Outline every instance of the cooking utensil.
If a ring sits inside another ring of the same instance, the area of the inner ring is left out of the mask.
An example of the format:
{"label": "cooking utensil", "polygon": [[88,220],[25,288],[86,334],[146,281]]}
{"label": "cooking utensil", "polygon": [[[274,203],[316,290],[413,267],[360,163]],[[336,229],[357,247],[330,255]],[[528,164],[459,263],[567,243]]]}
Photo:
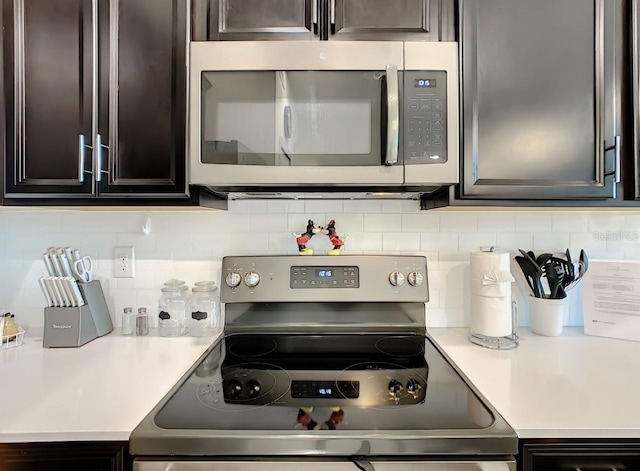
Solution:
{"label": "cooking utensil", "polygon": [[582,277],[586,273],[588,269],[589,261],[586,252],[583,250],[581,250],[579,259],[582,265],[582,270],[583,270],[580,276]]}
{"label": "cooking utensil", "polygon": [[93,278],[92,274],[93,266],[93,262],[91,256],[85,256],[74,261],[73,268],[76,278],[79,282],[86,283],[91,282]]}
{"label": "cooking utensil", "polygon": [[566,297],[566,293],[562,284],[564,276],[564,269],[562,265],[551,262],[544,265],[543,267],[543,271],[548,283],[550,292],[548,298],[553,299],[562,299]]}
{"label": "cooking utensil", "polygon": [[51,260],[54,273],[52,276],[64,276],[64,272],[62,267],[61,262],[58,256],[57,249],[54,247],[48,247],[47,251]]}
{"label": "cooking utensil", "polygon": [[49,276],[55,276],[55,270],[52,263],[49,253],[48,252],[43,254],[43,259],[46,267],[49,274]]}
{"label": "cooking utensil", "polygon": [[63,276],[67,277],[69,276],[73,276],[73,273],[71,267],[70,261],[67,257],[66,253],[63,248],[58,248],[57,251],[58,258],[60,262],[63,272]]}
{"label": "cooking utensil", "polygon": [[538,256],[535,260],[537,265],[541,267],[551,258],[553,257],[553,254],[549,253],[543,253]]}
{"label": "cooking utensil", "polygon": [[534,297],[542,297],[543,292],[538,271],[530,261],[529,259],[522,256],[516,256],[515,259],[524,275],[526,281],[529,286]]}

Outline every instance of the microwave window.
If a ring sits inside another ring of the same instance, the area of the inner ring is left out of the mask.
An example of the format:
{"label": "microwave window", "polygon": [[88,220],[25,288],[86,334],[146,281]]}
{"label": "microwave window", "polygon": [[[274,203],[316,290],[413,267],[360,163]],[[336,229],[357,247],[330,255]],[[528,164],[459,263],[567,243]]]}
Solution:
{"label": "microwave window", "polygon": [[239,165],[293,166],[357,166],[381,164],[381,120],[385,112],[382,103],[383,73],[370,71],[251,71],[247,72],[206,72],[202,73],[201,142],[202,162]]}

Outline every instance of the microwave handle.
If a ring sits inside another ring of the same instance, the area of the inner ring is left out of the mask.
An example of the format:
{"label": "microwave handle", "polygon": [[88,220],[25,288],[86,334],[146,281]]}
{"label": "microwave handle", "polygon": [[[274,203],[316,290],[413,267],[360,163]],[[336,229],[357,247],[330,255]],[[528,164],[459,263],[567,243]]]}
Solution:
{"label": "microwave handle", "polygon": [[398,83],[398,73],[397,66],[393,65],[387,65],[386,70],[387,98],[387,137],[385,161],[385,165],[395,165],[398,161],[399,122]]}
{"label": "microwave handle", "polygon": [[313,30],[313,34],[316,35],[318,34],[318,0],[312,0],[311,8],[312,24]]}

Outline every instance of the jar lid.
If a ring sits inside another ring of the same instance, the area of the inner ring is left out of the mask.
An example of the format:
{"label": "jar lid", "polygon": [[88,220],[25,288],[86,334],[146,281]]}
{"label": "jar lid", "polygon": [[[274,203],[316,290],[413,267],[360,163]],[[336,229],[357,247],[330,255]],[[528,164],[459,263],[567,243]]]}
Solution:
{"label": "jar lid", "polygon": [[181,280],[175,279],[170,279],[163,284],[166,286],[178,286],[185,285],[186,283],[186,282]]}
{"label": "jar lid", "polygon": [[192,288],[192,292],[214,292],[218,290],[218,287],[213,284],[209,284],[207,285],[203,285],[195,286]]}
{"label": "jar lid", "polygon": [[188,287],[185,285],[173,285],[171,286],[165,286],[161,288],[162,293],[163,292],[175,292],[179,293],[184,291],[188,291]]}
{"label": "jar lid", "polygon": [[194,283],[194,285],[198,287],[201,286],[215,285],[215,281],[199,281]]}

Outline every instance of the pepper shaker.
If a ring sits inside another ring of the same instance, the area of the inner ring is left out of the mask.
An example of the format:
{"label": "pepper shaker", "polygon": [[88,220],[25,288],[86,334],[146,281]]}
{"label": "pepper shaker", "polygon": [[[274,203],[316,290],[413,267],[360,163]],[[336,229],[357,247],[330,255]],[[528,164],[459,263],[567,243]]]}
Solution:
{"label": "pepper shaker", "polygon": [[139,336],[147,335],[149,333],[148,324],[148,316],[145,308],[138,308],[138,313],[136,316],[136,335]]}

